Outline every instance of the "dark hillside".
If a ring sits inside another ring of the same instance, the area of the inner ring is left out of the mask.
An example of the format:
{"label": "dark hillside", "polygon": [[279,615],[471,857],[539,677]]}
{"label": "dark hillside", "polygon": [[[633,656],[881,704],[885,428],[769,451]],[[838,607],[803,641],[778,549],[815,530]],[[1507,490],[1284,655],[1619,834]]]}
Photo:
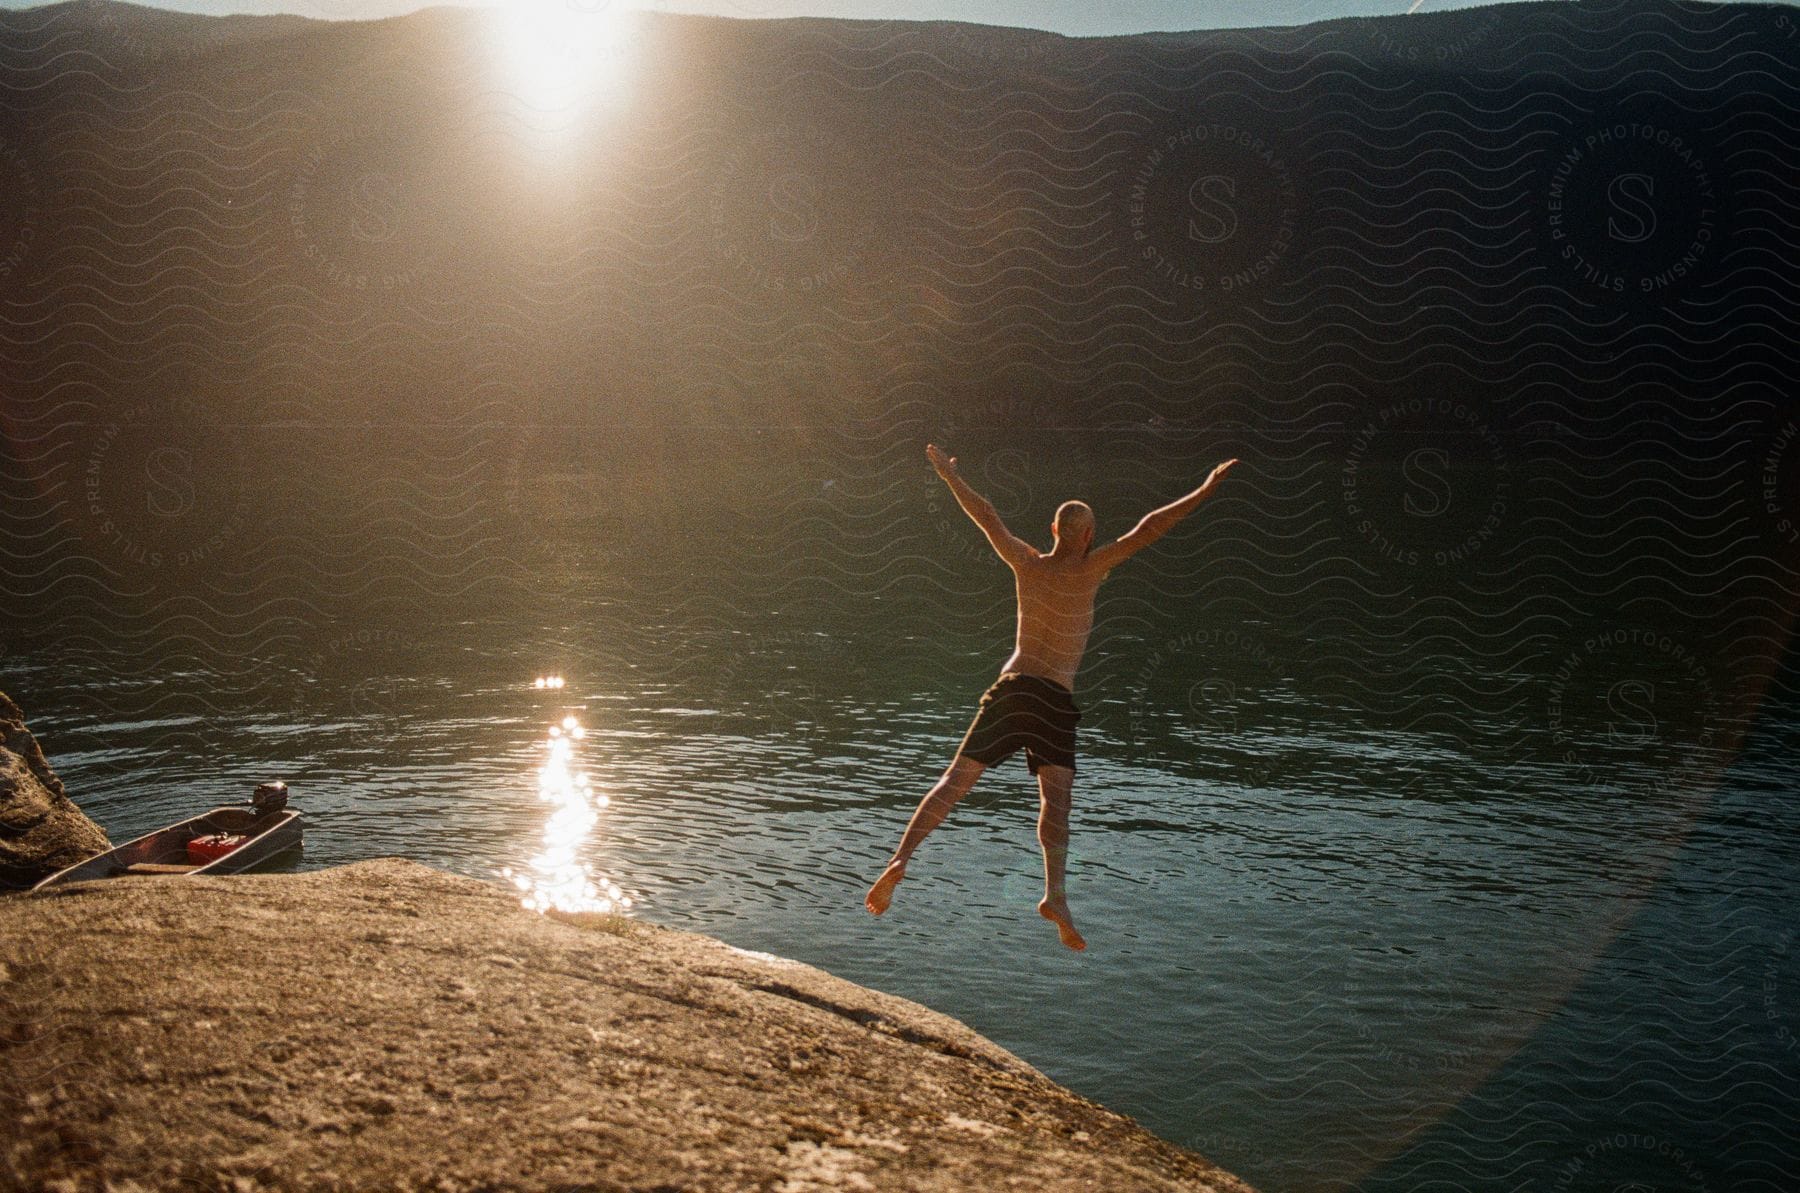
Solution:
{"label": "dark hillside", "polygon": [[[1670,609],[1707,611],[1729,560],[1792,561],[1795,194],[1789,184],[1800,86],[1792,15],[1785,7],[1582,0],[1278,29],[1086,39],[956,24],[658,17],[521,40],[494,14],[444,8],[374,23],[189,18],[116,4],[76,3],[0,15],[3,337],[9,615],[157,600],[210,585],[209,609],[437,589],[489,593],[536,574],[534,522],[568,516],[602,552],[739,535],[779,519],[809,528],[802,574],[766,575],[759,545],[738,606],[762,591],[841,593],[868,553],[919,531],[881,495],[918,479],[918,441],[950,435],[972,459],[1013,448],[1121,512],[1181,490],[1190,470],[1228,451],[1260,460],[1259,524],[1240,551],[1262,608],[1449,581],[1516,619],[1521,583],[1555,616],[1621,589],[1636,566]],[[1444,461],[1471,466],[1450,517],[1416,518],[1408,493]],[[601,480],[602,506],[581,515],[540,503],[537,478],[572,471]],[[1766,652],[1781,587],[1762,574],[1732,588],[1759,630],[1732,649]],[[1624,518],[1658,526],[1651,547],[1604,541]],[[1107,461],[1146,455],[1168,474],[1128,474]],[[1049,486],[1026,479],[1014,498],[1045,505]]]}

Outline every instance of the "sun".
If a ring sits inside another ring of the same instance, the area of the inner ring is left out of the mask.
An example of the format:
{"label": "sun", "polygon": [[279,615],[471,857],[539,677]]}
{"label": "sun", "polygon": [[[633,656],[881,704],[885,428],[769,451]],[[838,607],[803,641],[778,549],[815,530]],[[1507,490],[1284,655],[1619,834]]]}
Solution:
{"label": "sun", "polygon": [[566,112],[618,97],[626,82],[639,44],[641,11],[624,0],[507,0],[494,9],[500,75],[497,85],[531,109],[542,112]]}

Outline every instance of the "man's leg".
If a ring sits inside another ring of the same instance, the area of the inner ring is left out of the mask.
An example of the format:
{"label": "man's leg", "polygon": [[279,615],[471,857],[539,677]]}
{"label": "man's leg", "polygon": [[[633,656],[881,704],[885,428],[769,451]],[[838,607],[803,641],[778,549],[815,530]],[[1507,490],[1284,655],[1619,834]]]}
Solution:
{"label": "man's leg", "polygon": [[865,905],[872,914],[880,915],[888,909],[894,888],[904,875],[906,864],[919,845],[944,819],[950,811],[970,789],[986,768],[984,764],[959,754],[917,807],[889,864],[865,897]]}
{"label": "man's leg", "polygon": [[1086,943],[1073,924],[1064,893],[1065,869],[1069,837],[1068,818],[1072,801],[1073,770],[1065,766],[1044,764],[1039,766],[1037,775],[1040,792],[1040,812],[1038,838],[1044,857],[1045,879],[1045,897],[1038,905],[1039,913],[1057,925],[1062,943],[1075,950],[1086,949]]}

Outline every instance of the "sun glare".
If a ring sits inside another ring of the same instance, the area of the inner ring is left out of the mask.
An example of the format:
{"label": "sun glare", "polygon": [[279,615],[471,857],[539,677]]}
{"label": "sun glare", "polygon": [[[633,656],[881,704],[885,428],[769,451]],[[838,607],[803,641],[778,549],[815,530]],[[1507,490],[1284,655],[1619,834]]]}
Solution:
{"label": "sun glare", "polygon": [[572,714],[549,728],[544,744],[545,760],[537,775],[539,799],[552,807],[542,835],[543,849],[531,859],[524,873],[506,867],[500,873],[521,892],[523,907],[536,911],[627,913],[634,902],[614,881],[595,873],[581,858],[602,811],[611,803],[606,794],[596,793],[588,776],[576,764],[577,744],[586,737],[586,730]]}
{"label": "sun glare", "polygon": [[493,13],[498,24],[501,71],[500,87],[536,111],[566,113],[619,95],[626,81],[640,33],[638,8],[621,0],[508,0]]}

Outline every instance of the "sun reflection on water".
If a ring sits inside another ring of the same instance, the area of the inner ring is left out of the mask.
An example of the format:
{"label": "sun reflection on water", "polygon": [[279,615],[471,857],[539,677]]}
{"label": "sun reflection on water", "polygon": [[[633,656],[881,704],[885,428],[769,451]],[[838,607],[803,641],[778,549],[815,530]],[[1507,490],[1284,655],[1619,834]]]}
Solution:
{"label": "sun reflection on water", "polygon": [[616,884],[577,858],[610,800],[605,794],[595,792],[588,774],[577,767],[577,744],[586,738],[586,730],[572,714],[548,730],[544,745],[546,760],[538,771],[538,798],[553,808],[543,831],[543,848],[521,873],[509,867],[500,872],[523,894],[522,907],[538,912],[593,913],[625,913],[634,901]]}

